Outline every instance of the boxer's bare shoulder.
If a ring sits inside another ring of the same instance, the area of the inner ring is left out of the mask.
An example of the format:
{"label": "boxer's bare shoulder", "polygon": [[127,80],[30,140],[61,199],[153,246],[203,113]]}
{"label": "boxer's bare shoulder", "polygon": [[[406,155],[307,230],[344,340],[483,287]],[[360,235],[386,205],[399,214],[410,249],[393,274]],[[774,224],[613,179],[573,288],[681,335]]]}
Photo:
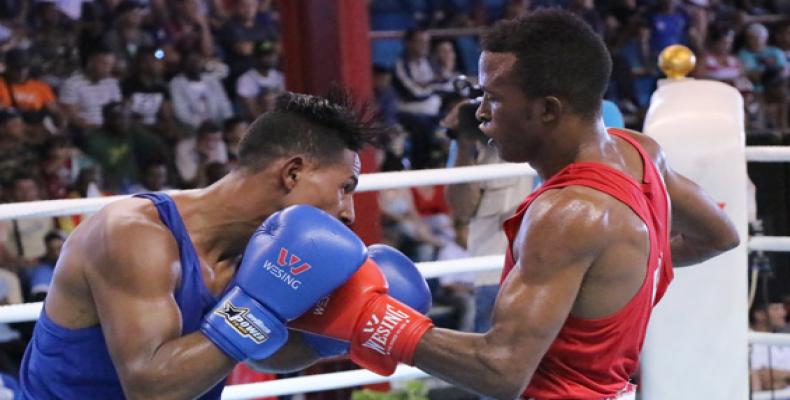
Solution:
{"label": "boxer's bare shoulder", "polygon": [[133,289],[138,282],[142,287],[163,286],[156,289],[172,291],[179,279],[179,269],[172,264],[178,259],[178,249],[172,235],[159,219],[156,209],[149,200],[132,198],[112,203],[84,222],[72,233],[65,244],[53,280],[46,307],[48,316],[61,325],[73,329],[96,325],[99,321],[96,306],[96,296],[105,291]]}
{"label": "boxer's bare shoulder", "polygon": [[673,266],[678,267],[696,264],[737,246],[740,242],[737,230],[722,209],[727,204],[718,204],[714,199],[710,198],[700,186],[672,168],[662,148],[654,139],[638,132],[626,130],[646,151],[663,177],[666,189],[670,199]]}

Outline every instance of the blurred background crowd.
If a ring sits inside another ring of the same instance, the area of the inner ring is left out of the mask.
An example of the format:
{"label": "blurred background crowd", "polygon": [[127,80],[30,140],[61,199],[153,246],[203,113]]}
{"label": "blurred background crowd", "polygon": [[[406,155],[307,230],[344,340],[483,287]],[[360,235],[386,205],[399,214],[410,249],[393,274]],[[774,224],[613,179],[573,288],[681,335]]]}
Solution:
{"label": "blurred background crowd", "polygon": [[[274,106],[278,94],[285,90],[288,71],[279,60],[282,49],[277,3],[270,0],[1,0],[0,9],[0,143],[0,200],[7,202],[89,197],[207,186],[235,167],[239,142],[251,120]],[[563,7],[581,16],[604,38],[613,57],[614,68],[606,98],[621,108],[625,126],[639,129],[661,73],[656,66],[657,54],[669,44],[686,44],[699,57],[693,77],[718,80],[737,88],[744,96],[747,134],[755,144],[788,144],[790,136],[788,109],[788,78],[790,70],[790,0],[369,0],[374,102],[381,119],[391,127],[378,151],[379,171],[395,171],[492,162],[496,155],[487,154],[480,137],[459,134],[458,116],[448,112],[463,98],[458,92],[458,75],[476,79],[479,29],[500,19],[521,16],[541,7]],[[533,181],[516,179],[447,188],[440,186],[380,191],[382,238],[419,262],[487,254],[485,249],[467,247],[471,234],[482,244],[488,236],[469,226],[488,218],[497,226],[533,186]],[[44,299],[62,243],[83,216],[0,221],[0,302],[17,303]],[[484,329],[486,312],[496,293],[496,277],[452,276],[432,283],[437,306],[432,312],[439,324],[467,330]],[[781,207],[761,207],[767,233],[784,234],[788,226],[786,167],[771,165],[749,171],[758,188],[782,182],[781,191],[768,193],[757,202],[779,203]],[[0,370],[14,374],[30,328],[0,325]],[[469,199],[469,192],[484,190],[488,197]],[[782,168],[782,178],[777,178],[775,168]]]}

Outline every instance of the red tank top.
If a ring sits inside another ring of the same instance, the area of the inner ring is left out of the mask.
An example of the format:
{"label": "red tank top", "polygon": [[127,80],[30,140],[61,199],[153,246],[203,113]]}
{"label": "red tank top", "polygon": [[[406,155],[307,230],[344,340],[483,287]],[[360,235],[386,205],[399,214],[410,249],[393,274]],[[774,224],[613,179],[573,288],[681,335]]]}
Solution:
{"label": "red tank top", "polygon": [[650,250],[644,282],[632,299],[620,310],[608,316],[595,319],[583,319],[570,315],[543,358],[523,395],[527,398],[544,399],[606,399],[632,389],[629,379],[637,369],[639,356],[653,306],[661,299],[673,276],[669,239],[669,210],[667,193],[661,176],[651,159],[640,145],[625,132],[609,128],[609,133],[621,138],[636,148],[643,160],[644,175],[641,183],[620,171],[601,163],[585,162],[570,164],[545,182],[543,186],[526,198],[514,215],[503,224],[509,245],[501,280],[505,279],[515,263],[512,251],[513,243],[525,213],[532,201],[546,191],[573,185],[589,187],[612,196],[628,206],[643,220],[649,230]]}

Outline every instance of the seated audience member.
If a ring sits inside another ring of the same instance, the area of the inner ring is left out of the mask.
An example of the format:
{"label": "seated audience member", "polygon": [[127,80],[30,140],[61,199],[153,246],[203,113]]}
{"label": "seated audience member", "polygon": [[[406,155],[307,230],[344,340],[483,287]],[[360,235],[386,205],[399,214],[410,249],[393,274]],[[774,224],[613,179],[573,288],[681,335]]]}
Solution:
{"label": "seated audience member", "polygon": [[[34,218],[13,219],[8,226],[7,241],[6,247],[12,251],[17,258],[17,266],[28,266],[36,263],[37,259],[45,254],[44,238],[47,233],[55,228],[55,220],[50,217],[38,217]],[[42,191],[35,177],[25,172],[19,172],[10,184],[11,202],[26,202],[44,200],[41,196]]]}
{"label": "seated audience member", "polygon": [[239,156],[238,151],[240,142],[249,127],[249,120],[238,117],[232,117],[225,121],[223,132],[223,136],[228,152],[228,158],[229,162],[235,162]]}
{"label": "seated audience member", "polygon": [[127,103],[113,102],[104,107],[105,122],[101,129],[94,130],[85,138],[82,148],[84,152],[98,163],[102,170],[104,180],[102,188],[113,193],[126,193],[129,187],[137,182],[142,165],[146,165],[151,160],[167,159],[169,151],[161,139],[140,125],[133,122],[130,108]]}
{"label": "seated audience member", "polygon": [[726,83],[735,87],[742,92],[750,92],[753,86],[746,75],[743,65],[738,58],[732,52],[732,48],[735,36],[735,32],[731,29],[727,28],[712,29],[708,37],[708,44],[703,53],[695,74],[698,78],[717,80]]}
{"label": "seated audience member", "polygon": [[206,170],[207,166],[212,163],[226,164],[228,161],[228,151],[224,141],[222,131],[218,125],[208,122],[200,126],[196,136],[181,140],[176,147],[175,152],[175,163],[180,178],[186,187],[202,187],[207,183]]}
{"label": "seated audience member", "polygon": [[215,76],[204,71],[205,59],[200,53],[192,52],[184,55],[182,72],[175,76],[170,82],[169,87],[175,115],[180,122],[196,130],[201,124],[208,121],[219,124],[232,115],[232,106],[223,85]]}
{"label": "seated audience member", "polygon": [[152,192],[172,190],[173,188],[168,185],[169,175],[167,164],[163,161],[153,160],[143,167],[139,182],[133,185],[128,189],[128,193]]}
{"label": "seated audience member", "polygon": [[104,123],[102,111],[104,106],[112,102],[120,102],[122,98],[119,81],[111,75],[117,59],[110,49],[97,44],[90,51],[86,58],[84,69],[66,80],[60,90],[60,102],[71,125],[80,129],[100,127]]}
{"label": "seated audience member", "polygon": [[264,42],[257,45],[255,51],[255,66],[241,75],[236,82],[236,92],[242,107],[245,116],[254,119],[259,115],[273,108],[271,101],[267,101],[267,96],[273,97],[285,90],[285,82],[283,74],[277,68],[279,60],[278,50],[273,42]]}
{"label": "seated audience member", "polygon": [[[770,390],[779,390],[790,386],[790,346],[779,346],[759,344],[752,344],[750,357],[751,379],[751,387],[753,391]],[[761,332],[781,332],[785,330],[787,313],[782,302],[773,301],[767,304],[760,304],[753,306],[750,315],[750,327],[752,331]]]}
{"label": "seated audience member", "polygon": [[47,117],[51,117],[53,123],[60,124],[66,122],[51,86],[30,76],[31,62],[28,51],[17,48],[7,52],[5,58],[6,72],[0,80],[0,105],[7,108],[13,108],[20,112],[25,123],[32,126],[43,127],[44,121]]}
{"label": "seated audience member", "polygon": [[54,230],[47,233],[44,239],[46,249],[46,253],[39,259],[37,264],[27,269],[26,274],[28,291],[27,296],[28,301],[43,301],[49,289],[55,266],[60,255],[63,244],[67,236],[61,231]]}
{"label": "seated audience member", "polygon": [[154,47],[145,47],[138,49],[132,74],[121,83],[122,91],[125,101],[129,102],[131,110],[138,121],[149,128],[157,125],[161,114],[167,113],[172,106],[166,80],[164,80],[164,51]]}

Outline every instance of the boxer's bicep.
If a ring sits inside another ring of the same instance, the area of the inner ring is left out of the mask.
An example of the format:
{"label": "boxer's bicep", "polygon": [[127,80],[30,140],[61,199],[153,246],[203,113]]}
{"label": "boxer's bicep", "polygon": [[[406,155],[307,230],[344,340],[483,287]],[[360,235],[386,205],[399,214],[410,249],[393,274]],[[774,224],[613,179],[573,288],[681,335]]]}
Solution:
{"label": "boxer's bicep", "polygon": [[146,368],[158,348],[167,341],[179,336],[181,331],[180,312],[173,293],[178,277],[171,262],[178,258],[169,247],[172,239],[151,228],[133,223],[126,226],[111,228],[105,238],[108,243],[98,246],[96,267],[89,276],[89,284],[107,346],[114,364],[125,387],[141,369]]}
{"label": "boxer's bicep", "polygon": [[519,354],[512,361],[528,371],[533,371],[561,328],[570,313],[589,267],[604,247],[608,233],[606,224],[607,212],[598,203],[597,199],[578,197],[579,192],[571,193],[566,192],[539,204],[528,212],[522,228],[523,232],[514,269],[503,283],[495,305],[490,339],[496,346],[507,346],[512,354]]}

